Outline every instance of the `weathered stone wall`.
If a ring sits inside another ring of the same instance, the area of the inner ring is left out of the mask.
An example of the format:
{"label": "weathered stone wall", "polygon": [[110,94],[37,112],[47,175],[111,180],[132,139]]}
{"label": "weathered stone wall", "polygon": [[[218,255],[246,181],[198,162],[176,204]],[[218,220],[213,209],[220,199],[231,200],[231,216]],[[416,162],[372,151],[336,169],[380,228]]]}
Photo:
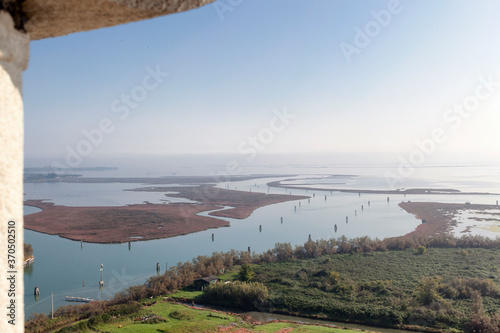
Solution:
{"label": "weathered stone wall", "polygon": [[[2,332],[23,332],[24,311],[23,304],[24,295],[23,284],[23,157],[23,111],[22,88],[22,73],[27,68],[29,53],[29,36],[16,30],[12,18],[6,11],[0,11],[0,163],[0,282],[1,318],[0,327]],[[9,221],[15,221],[15,232],[10,231],[11,235],[15,234],[15,241],[16,263],[12,269],[8,260],[8,227]],[[11,311],[5,308],[11,304],[11,298],[15,301],[15,325],[8,324],[6,314]],[[15,292],[15,297],[9,297],[9,291],[12,283],[6,278],[12,275],[16,275]],[[18,273],[6,273],[13,270]]]}
{"label": "weathered stone wall", "polygon": [[[205,5],[215,0],[84,0],[26,0],[22,5],[28,20],[24,26],[26,30],[34,40],[65,35],[71,33],[112,26],[184,11]],[[152,34],[157,33],[152,30]]]}

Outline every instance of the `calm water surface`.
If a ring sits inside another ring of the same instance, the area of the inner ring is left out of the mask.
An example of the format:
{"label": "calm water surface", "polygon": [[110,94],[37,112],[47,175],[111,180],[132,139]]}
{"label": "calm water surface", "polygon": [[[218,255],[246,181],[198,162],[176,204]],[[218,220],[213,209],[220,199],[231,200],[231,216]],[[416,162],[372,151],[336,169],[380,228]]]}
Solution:
{"label": "calm water surface", "polygon": [[[263,179],[219,184],[218,187],[257,192],[305,195],[311,196],[310,200],[291,201],[260,208],[245,220],[229,219],[230,227],[208,230],[192,234],[159,240],[132,242],[130,249],[128,244],[89,244],[25,230],[25,241],[32,244],[35,251],[35,264],[25,269],[25,310],[27,318],[33,312],[50,312],[50,293],[54,292],[54,307],[66,304],[64,296],[77,296],[98,299],[105,299],[128,286],[143,283],[147,278],[156,274],[156,264],[160,263],[162,274],[168,265],[190,260],[198,255],[209,255],[215,251],[246,250],[250,246],[252,251],[262,252],[271,248],[278,242],[289,242],[293,245],[305,243],[310,235],[313,240],[344,236],[350,238],[368,235],[373,238],[381,238],[403,235],[414,230],[421,222],[398,207],[398,203],[404,200],[423,201],[491,203],[500,198],[489,196],[409,195],[391,195],[387,203],[387,195],[339,193],[326,191],[289,190],[280,188],[268,188],[265,184],[275,179]],[[139,184],[85,184],[54,183],[50,184],[25,184],[25,199],[49,199],[58,204],[73,206],[108,206],[147,202],[160,203],[167,198],[164,193],[152,192],[132,192],[124,190],[143,186]],[[366,186],[382,181],[366,177],[366,183],[361,179],[356,179],[357,184]],[[104,288],[99,291],[100,263],[104,264]],[[40,297],[36,300],[32,291],[36,286],[40,288]],[[25,214],[35,213],[38,209],[25,206]],[[333,231],[336,223],[338,232]],[[212,242],[212,232],[216,238]]]}

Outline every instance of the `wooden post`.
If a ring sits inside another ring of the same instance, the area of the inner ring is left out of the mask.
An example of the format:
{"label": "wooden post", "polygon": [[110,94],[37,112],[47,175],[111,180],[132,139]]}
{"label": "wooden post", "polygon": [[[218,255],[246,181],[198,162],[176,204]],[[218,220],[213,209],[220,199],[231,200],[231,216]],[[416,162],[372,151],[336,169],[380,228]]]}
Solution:
{"label": "wooden post", "polygon": [[101,286],[99,287],[103,287],[103,265],[101,262],[100,269],[101,277],[99,285]]}

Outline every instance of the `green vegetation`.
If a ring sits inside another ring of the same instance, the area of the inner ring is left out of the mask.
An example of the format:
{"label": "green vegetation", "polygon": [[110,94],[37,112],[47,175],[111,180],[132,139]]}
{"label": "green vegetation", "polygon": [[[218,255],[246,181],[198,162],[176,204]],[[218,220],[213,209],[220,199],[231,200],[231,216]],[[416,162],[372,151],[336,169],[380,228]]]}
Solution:
{"label": "green vegetation", "polygon": [[268,290],[263,284],[256,282],[247,282],[235,281],[231,283],[215,283],[207,286],[204,292],[202,299],[208,303],[230,307],[234,307],[252,309],[263,310],[267,304],[269,295]]}
{"label": "green vegetation", "polygon": [[417,249],[417,253],[418,255],[422,255],[426,253],[427,250],[425,246],[419,246]]}
{"label": "green vegetation", "polygon": [[[423,238],[395,238],[380,240],[363,237],[350,240],[346,238],[312,241],[293,247],[289,244],[276,244],[275,248],[260,254],[251,254],[246,251],[234,251],[215,253],[211,256],[199,256],[188,262],[171,267],[164,275],[151,277],[144,285],[131,287],[115,295],[112,301],[91,303],[80,307],[68,306],[61,307],[56,313],[57,325],[43,319],[41,314],[26,323],[26,331],[43,332],[50,325],[54,327],[70,320],[79,321],[77,325],[88,325],[96,317],[98,322],[107,322],[110,317],[100,315],[136,304],[140,300],[172,294],[192,284],[195,279],[224,272],[224,279],[234,281],[230,284],[218,283],[207,287],[203,295],[184,289],[179,296],[188,299],[196,298],[216,304],[227,304],[233,307],[250,307],[262,310],[377,326],[394,327],[432,332],[500,332],[500,296],[499,285],[500,239],[489,239],[478,236],[465,236],[458,239],[447,234]],[[154,313],[158,325],[162,325],[173,319],[170,313]],[[253,282],[236,281],[236,279],[253,277]]]}
{"label": "green vegetation", "polygon": [[82,320],[58,330],[59,333],[86,331],[93,332],[138,332],[209,332],[224,331],[224,329],[245,329],[245,332],[275,332],[284,328],[293,328],[293,332],[308,332],[355,333],[351,330],[342,330],[324,326],[301,325],[294,323],[270,323],[266,324],[254,323],[238,316],[211,310],[195,309],[178,304],[163,301],[159,299],[152,300],[144,300],[135,306],[136,311],[130,313],[120,314],[112,311],[103,313],[86,320]]}
{"label": "green vegetation", "polygon": [[472,324],[476,332],[481,323],[490,327],[482,332],[497,332],[500,321],[500,302],[499,275],[500,249],[468,249],[468,256],[464,258],[461,250],[453,249],[434,248],[428,249],[425,256],[416,256],[413,250],[331,255],[305,260],[291,260],[279,263],[268,263],[254,266],[255,280],[264,284],[269,289],[269,302],[271,310],[293,314],[308,315],[316,317],[377,326],[409,328],[415,325],[434,328],[441,330],[474,331],[470,328]]}
{"label": "green vegetation", "polygon": [[241,267],[241,269],[238,275],[238,279],[241,281],[252,281],[254,278],[254,272],[251,266],[247,264],[243,264]]}
{"label": "green vegetation", "polygon": [[177,291],[171,295],[168,295],[173,299],[182,301],[183,300],[196,300],[200,299],[203,294],[203,291],[197,290],[195,288],[191,287],[187,287]]}

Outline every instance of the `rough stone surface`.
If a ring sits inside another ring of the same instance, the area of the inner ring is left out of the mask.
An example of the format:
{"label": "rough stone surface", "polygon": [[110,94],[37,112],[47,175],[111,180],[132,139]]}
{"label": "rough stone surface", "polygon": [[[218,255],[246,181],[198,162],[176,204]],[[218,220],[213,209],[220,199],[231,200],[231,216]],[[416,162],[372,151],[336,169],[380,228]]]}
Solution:
{"label": "rough stone surface", "polygon": [[210,3],[215,0],[84,0],[26,0],[23,4],[23,9],[28,21],[23,25],[33,40],[59,36],[81,31],[85,31],[127,23],[197,8]]}
{"label": "rough stone surface", "polygon": [[[5,311],[0,322],[0,332],[23,332],[24,309],[23,304],[23,199],[23,113],[22,88],[22,72],[27,68],[29,53],[29,36],[14,29],[14,24],[11,16],[6,11],[0,11],[0,226],[0,265],[1,269],[0,280],[0,297],[2,310],[6,308],[10,302],[8,295],[10,284],[7,280],[7,270],[17,271],[16,293],[16,325],[8,325]],[[12,269],[8,265],[8,235],[8,223],[11,219],[16,222],[15,234],[16,256],[16,267]]]}

